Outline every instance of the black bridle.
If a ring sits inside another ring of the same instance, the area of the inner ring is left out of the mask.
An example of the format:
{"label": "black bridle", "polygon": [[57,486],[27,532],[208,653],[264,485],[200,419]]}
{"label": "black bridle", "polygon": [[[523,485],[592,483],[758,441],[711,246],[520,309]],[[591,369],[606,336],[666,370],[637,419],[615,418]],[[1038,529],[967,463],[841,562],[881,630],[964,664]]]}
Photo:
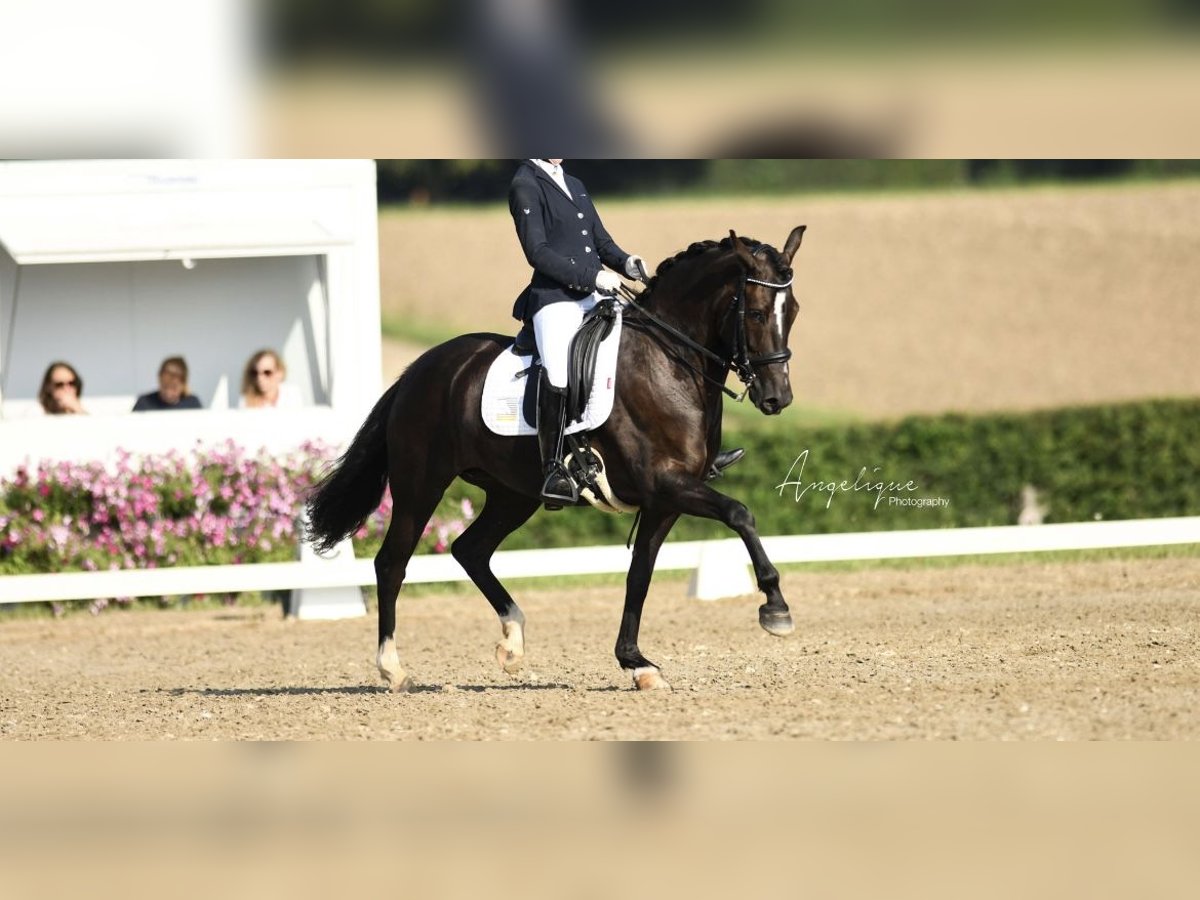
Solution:
{"label": "black bridle", "polygon": [[726,387],[723,381],[718,381],[684,360],[686,364],[711,383],[717,385],[728,396],[740,402],[744,399],[750,388],[758,378],[755,367],[788,362],[793,353],[788,347],[778,351],[750,355],[745,323],[746,309],[746,284],[754,284],[783,291],[792,285],[794,276],[782,284],[749,277],[744,272],[739,278],[733,299],[722,321],[726,323],[733,318],[733,341],[732,354],[728,356],[719,355],[653,314],[637,302],[638,295],[625,285],[621,287],[621,298],[638,311],[646,320],[684,344],[720,365],[724,374],[733,370],[745,388],[740,395]]}
{"label": "black bridle", "polygon": [[[794,276],[783,283],[776,283],[748,277],[744,273],[740,278],[734,301],[727,316],[734,315],[734,335],[735,355],[727,365],[734,369],[747,389],[758,378],[753,367],[784,363],[791,359],[792,351],[787,348],[774,352],[750,355],[746,333],[745,320],[746,311],[745,290],[746,284],[755,284],[778,290],[785,290],[793,284]],[[779,323],[781,335],[784,327]],[[784,314],[781,308],[780,315]]]}

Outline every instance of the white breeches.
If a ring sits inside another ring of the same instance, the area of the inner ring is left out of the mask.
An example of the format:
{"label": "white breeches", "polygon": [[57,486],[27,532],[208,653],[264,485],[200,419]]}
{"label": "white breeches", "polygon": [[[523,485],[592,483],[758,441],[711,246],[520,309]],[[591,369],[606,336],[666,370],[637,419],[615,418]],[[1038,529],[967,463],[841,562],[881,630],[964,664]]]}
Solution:
{"label": "white breeches", "polygon": [[551,385],[558,388],[566,388],[568,384],[568,355],[570,342],[578,329],[585,314],[595,306],[600,297],[594,293],[582,300],[574,302],[567,301],[551,303],[534,315],[533,322],[536,341],[541,359]]}

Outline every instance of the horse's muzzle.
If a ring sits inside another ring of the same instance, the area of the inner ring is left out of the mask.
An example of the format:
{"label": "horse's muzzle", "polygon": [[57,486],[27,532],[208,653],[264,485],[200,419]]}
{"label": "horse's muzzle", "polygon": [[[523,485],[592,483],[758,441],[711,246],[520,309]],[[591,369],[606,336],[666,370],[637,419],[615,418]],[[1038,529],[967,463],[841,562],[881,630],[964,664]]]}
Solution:
{"label": "horse's muzzle", "polygon": [[753,384],[750,391],[750,398],[754,405],[765,415],[777,415],[792,403],[792,392],[785,381],[782,385],[776,384],[771,384],[769,380],[760,379]]}
{"label": "horse's muzzle", "polygon": [[763,387],[760,383],[756,383],[750,390],[750,402],[755,404],[759,412],[765,415],[778,415],[792,405],[792,390],[786,386],[783,390],[774,389],[770,386]]}

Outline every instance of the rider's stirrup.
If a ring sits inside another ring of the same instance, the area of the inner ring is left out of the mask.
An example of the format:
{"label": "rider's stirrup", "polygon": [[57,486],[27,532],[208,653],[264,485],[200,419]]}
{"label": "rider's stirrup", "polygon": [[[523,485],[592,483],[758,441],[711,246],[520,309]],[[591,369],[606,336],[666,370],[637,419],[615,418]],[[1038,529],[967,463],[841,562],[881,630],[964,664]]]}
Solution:
{"label": "rider's stirrup", "polygon": [[561,462],[555,462],[548,467],[546,477],[541,492],[541,498],[547,510],[561,509],[564,505],[573,505],[579,500],[579,489]]}

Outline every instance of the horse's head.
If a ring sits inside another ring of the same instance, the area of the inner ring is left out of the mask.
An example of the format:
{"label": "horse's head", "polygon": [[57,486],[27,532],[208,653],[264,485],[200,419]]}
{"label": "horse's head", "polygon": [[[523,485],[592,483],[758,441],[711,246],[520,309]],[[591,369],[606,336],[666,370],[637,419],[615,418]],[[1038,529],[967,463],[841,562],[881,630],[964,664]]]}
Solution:
{"label": "horse's head", "polygon": [[730,238],[744,274],[744,281],[740,285],[742,300],[736,299],[726,332],[744,381],[750,374],[749,398],[763,414],[777,415],[792,402],[788,363],[791,354],[788,345],[789,333],[799,310],[793,292],[792,260],[801,243],[806,226],[802,225],[792,230],[781,252],[765,244],[751,246],[730,232]]}

